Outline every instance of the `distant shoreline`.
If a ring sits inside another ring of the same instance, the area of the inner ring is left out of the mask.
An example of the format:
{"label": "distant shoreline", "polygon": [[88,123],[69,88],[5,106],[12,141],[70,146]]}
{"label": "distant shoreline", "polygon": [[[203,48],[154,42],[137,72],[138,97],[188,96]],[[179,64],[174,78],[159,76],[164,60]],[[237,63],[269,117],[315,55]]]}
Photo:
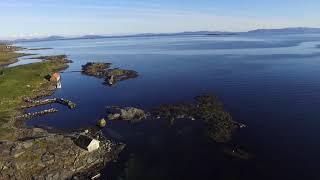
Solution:
{"label": "distant shoreline", "polygon": [[58,36],[50,36],[42,38],[19,39],[11,40],[5,40],[4,42],[12,43],[31,42],[49,41],[64,40],[90,39],[116,38],[137,37],[145,37],[168,36],[185,36],[200,35],[217,36],[221,36],[244,35],[256,35],[273,34],[277,35],[290,34],[320,34],[320,28],[295,27],[291,28],[269,29],[257,29],[249,31],[240,32],[224,31],[193,31],[187,32],[165,33],[141,33],[137,34],[119,35],[87,35],[74,37]]}
{"label": "distant shoreline", "polygon": [[26,49],[29,50],[49,50],[54,48],[28,48],[30,49]]}

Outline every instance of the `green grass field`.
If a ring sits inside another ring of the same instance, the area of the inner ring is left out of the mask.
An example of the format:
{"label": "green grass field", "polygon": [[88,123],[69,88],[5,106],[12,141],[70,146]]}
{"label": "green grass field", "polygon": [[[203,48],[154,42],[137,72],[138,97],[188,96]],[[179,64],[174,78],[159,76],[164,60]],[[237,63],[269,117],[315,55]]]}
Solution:
{"label": "green grass field", "polygon": [[5,110],[10,110],[17,106],[17,104],[21,102],[22,97],[32,96],[36,90],[39,90],[42,85],[48,82],[44,77],[54,71],[65,67],[65,65],[52,62],[48,61],[49,62],[43,62],[30,64],[11,68],[7,68],[3,69],[3,73],[0,77],[0,112],[3,112]]}

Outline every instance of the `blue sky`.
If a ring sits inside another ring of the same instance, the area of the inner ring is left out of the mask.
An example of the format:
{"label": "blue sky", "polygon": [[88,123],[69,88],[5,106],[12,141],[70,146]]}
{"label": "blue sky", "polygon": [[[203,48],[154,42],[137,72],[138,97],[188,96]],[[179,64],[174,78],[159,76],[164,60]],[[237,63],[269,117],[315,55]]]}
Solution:
{"label": "blue sky", "polygon": [[304,27],[320,27],[320,0],[208,0],[62,0],[0,0],[0,18],[2,26],[0,29],[0,38],[13,38],[56,35],[111,34],[129,34],[151,32],[172,32],[187,31],[210,30],[243,31],[259,28]]}

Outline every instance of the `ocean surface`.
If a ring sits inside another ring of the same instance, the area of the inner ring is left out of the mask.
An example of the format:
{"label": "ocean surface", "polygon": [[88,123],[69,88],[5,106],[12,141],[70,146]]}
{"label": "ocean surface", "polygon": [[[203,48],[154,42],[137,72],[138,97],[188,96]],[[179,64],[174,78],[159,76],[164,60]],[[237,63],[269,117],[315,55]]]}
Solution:
{"label": "ocean surface", "polygon": [[[50,105],[28,110],[36,111],[50,107],[59,109],[58,113],[27,121],[27,125],[39,125],[65,129],[86,127],[95,125],[98,120],[106,115],[106,105],[134,106],[149,110],[161,104],[184,102],[192,102],[194,97],[206,93],[216,94],[236,120],[249,126],[238,131],[231,142],[225,145],[217,144],[205,138],[202,124],[198,122],[180,121],[170,127],[164,121],[135,124],[124,122],[110,122],[103,133],[117,141],[126,143],[127,147],[118,161],[106,166],[103,177],[108,179],[309,179],[320,179],[319,167],[320,155],[320,61],[320,35],[312,34],[302,35],[245,35],[223,36],[177,36],[114,38],[33,42],[23,43],[17,45],[30,48],[54,48],[49,50],[27,51],[25,52],[46,55],[66,54],[74,62],[62,75],[62,89],[57,90],[52,97],[61,97],[76,102],[77,108],[71,111],[60,105]],[[135,70],[140,74],[138,78],[120,82],[114,87],[103,86],[103,80],[80,74],[81,66],[91,61],[110,62],[112,66]],[[249,160],[243,160],[225,155],[219,151],[225,146],[242,149],[255,156]],[[10,66],[36,62],[23,56],[19,62]]]}

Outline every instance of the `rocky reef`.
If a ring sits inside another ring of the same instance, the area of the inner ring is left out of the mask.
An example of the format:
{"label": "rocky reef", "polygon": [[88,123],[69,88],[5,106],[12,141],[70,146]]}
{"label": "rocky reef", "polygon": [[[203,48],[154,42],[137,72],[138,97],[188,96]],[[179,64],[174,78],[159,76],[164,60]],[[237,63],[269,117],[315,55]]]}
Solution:
{"label": "rocky reef", "polygon": [[105,80],[105,84],[108,85],[114,85],[118,82],[121,81],[138,77],[138,73],[137,72],[132,70],[128,70],[117,68],[110,68],[111,64],[112,63],[102,63],[90,62],[82,66],[82,72],[87,75],[92,76],[99,78],[104,78]]}
{"label": "rocky reef", "polygon": [[245,127],[243,124],[233,121],[232,116],[227,112],[225,110],[222,103],[215,96],[211,95],[203,95],[195,98],[195,103],[173,104],[162,105],[151,110],[150,112],[146,112],[138,108],[130,107],[121,108],[117,106],[107,107],[107,120],[124,120],[132,122],[138,122],[144,119],[163,119],[168,120],[170,124],[174,124],[177,119],[201,120],[205,123],[207,136],[217,142],[226,142],[230,140],[235,129]]}

